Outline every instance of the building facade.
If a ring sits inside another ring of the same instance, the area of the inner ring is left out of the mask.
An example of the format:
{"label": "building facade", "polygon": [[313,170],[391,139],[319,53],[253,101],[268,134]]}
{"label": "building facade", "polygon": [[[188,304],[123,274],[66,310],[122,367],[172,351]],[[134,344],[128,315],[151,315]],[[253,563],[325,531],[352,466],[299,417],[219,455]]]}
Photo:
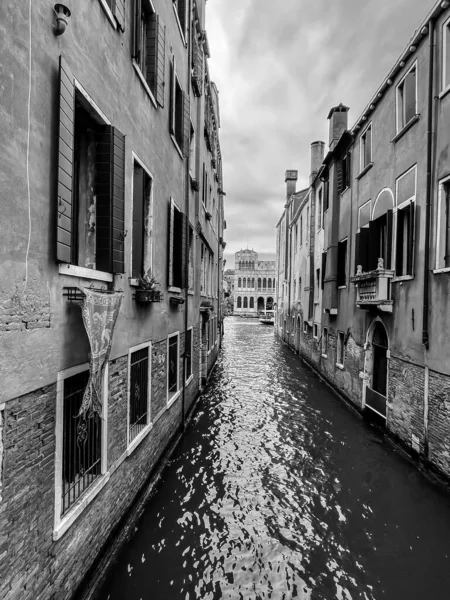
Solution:
{"label": "building facade", "polygon": [[220,343],[224,213],[218,92],[208,73],[209,44],[205,29],[205,0],[134,0],[80,0],[67,8],[42,0],[18,5],[8,0],[0,5],[1,50],[5,85],[0,102],[2,236],[0,321],[2,391],[0,401],[0,598],[70,598],[147,482],[189,413],[216,359]]}
{"label": "building facade", "polygon": [[276,280],[275,261],[258,261],[258,253],[253,250],[246,249],[238,251],[235,255],[235,265],[233,290],[234,310],[234,314],[244,316],[257,317],[259,313],[273,310],[274,304]]}
{"label": "building facade", "polygon": [[[450,116],[450,11],[448,2],[439,2],[433,7],[352,128],[348,128],[348,108],[342,104],[331,109],[328,115],[330,130],[327,155],[322,144],[313,144],[311,154],[311,172],[308,198],[295,207],[298,196],[291,184],[297,173],[288,171],[285,209],[277,227],[277,277],[285,276],[277,289],[277,332],[357,407],[374,415],[384,423],[390,434],[430,467],[450,478],[450,362],[449,329],[446,317],[449,308],[448,279],[450,264],[448,259],[450,211],[450,163],[449,159],[450,131],[447,126]],[[309,250],[302,251],[298,230],[300,219],[309,226]],[[306,274],[305,259],[308,251],[310,256],[311,272]]]}

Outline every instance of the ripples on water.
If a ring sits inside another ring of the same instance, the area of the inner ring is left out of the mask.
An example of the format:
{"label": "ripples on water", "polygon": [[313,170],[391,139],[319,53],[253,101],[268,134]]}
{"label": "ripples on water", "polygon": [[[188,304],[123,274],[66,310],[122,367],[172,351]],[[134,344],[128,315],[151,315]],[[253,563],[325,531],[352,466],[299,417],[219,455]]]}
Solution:
{"label": "ripples on water", "polygon": [[227,319],[222,354],[196,415],[128,545],[111,567],[105,584],[96,597],[104,600],[217,599],[305,599],[373,600],[383,598],[398,600],[450,599],[450,515],[449,496],[429,484],[418,472],[380,439],[379,435],[352,413],[273,335],[273,328],[262,326],[256,320]]}

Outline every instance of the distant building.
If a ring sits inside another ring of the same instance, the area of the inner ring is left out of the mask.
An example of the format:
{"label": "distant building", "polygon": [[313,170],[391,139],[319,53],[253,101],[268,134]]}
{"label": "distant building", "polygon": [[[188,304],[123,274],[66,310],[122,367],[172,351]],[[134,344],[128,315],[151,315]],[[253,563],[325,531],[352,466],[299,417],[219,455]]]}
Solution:
{"label": "distant building", "polygon": [[234,304],[234,313],[239,315],[257,316],[258,312],[262,312],[274,309],[274,302],[276,279],[275,261],[258,261],[258,253],[253,250],[245,249],[247,250],[241,250],[235,254],[234,288],[233,292]]}
{"label": "distant building", "polygon": [[389,433],[425,462],[450,478],[450,323],[449,319],[450,231],[450,42],[450,3],[440,1],[432,8],[353,126],[348,128],[348,108],[340,103],[329,111],[329,142],[326,155],[323,142],[312,143],[309,189],[296,193],[297,171],[287,171],[284,211],[277,225],[277,333],[356,406],[382,419]]}

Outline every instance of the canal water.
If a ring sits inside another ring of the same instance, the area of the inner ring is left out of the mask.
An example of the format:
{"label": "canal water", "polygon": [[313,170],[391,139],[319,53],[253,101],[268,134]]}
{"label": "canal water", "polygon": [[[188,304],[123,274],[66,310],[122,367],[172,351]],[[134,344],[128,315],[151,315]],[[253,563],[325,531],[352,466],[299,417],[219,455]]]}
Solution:
{"label": "canal water", "polygon": [[351,411],[274,334],[273,329],[250,319],[227,318],[221,356],[196,413],[131,538],[113,564],[95,598],[101,600],[169,600],[226,599],[239,600],[338,599],[447,600],[450,596],[450,496],[425,478],[372,427]]}

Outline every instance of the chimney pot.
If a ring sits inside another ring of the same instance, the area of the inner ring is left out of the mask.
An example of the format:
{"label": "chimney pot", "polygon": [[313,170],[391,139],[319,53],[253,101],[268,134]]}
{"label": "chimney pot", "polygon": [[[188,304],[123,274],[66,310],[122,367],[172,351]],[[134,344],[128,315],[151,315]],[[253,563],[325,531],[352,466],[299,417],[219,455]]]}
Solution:
{"label": "chimney pot", "polygon": [[296,183],[298,179],[298,171],[296,170],[287,170],[285,174],[286,192],[286,198],[289,199],[296,191]]}
{"label": "chimney pot", "polygon": [[334,149],[341,136],[348,127],[348,115],[349,107],[347,107],[341,103],[337,106],[332,108],[329,113],[328,118],[330,122],[330,129],[329,142],[330,150]]}
{"label": "chimney pot", "polygon": [[325,142],[321,141],[316,141],[311,143],[311,164],[310,185],[319,171],[323,162],[324,158],[325,150]]}

